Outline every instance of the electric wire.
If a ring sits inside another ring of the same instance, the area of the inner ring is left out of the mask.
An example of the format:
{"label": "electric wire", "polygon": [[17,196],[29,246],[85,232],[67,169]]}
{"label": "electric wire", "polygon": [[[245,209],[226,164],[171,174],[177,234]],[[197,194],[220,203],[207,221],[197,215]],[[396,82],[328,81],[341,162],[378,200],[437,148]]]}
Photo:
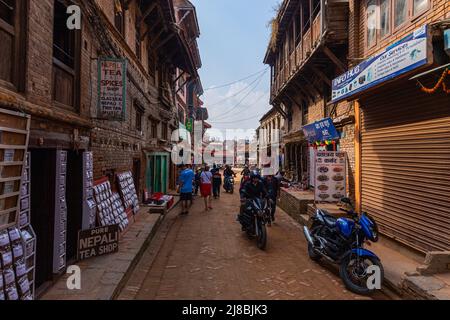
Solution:
{"label": "electric wire", "polygon": [[230,86],[241,81],[246,80],[262,73],[263,72],[267,71],[270,68],[268,67],[267,67],[255,73],[243,78],[232,82],[217,86],[213,86],[205,89],[203,90],[206,91],[213,90]]}

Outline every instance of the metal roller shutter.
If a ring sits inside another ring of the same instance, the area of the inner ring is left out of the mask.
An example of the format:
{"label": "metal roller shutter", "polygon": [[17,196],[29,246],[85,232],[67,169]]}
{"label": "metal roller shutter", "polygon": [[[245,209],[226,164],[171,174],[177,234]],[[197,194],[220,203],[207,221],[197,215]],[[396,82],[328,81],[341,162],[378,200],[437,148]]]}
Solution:
{"label": "metal roller shutter", "polygon": [[[450,250],[450,96],[441,92],[430,95],[421,92],[416,84],[409,81],[398,81],[395,85],[387,85],[377,93],[361,99],[361,156],[362,162],[361,201],[363,210],[374,216],[380,226],[380,231],[386,235],[424,252],[435,250]],[[434,78],[424,80],[424,84],[431,86],[436,82]]]}

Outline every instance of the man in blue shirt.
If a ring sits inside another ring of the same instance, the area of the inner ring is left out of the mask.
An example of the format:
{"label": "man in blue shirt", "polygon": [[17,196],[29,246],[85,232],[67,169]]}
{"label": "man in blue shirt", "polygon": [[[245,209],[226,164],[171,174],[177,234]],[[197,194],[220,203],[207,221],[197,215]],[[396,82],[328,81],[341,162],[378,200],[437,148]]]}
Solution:
{"label": "man in blue shirt", "polygon": [[192,201],[193,183],[195,176],[195,172],[186,165],[182,165],[182,170],[179,177],[180,201],[181,199],[182,210],[181,215],[187,215],[189,210],[189,206]]}

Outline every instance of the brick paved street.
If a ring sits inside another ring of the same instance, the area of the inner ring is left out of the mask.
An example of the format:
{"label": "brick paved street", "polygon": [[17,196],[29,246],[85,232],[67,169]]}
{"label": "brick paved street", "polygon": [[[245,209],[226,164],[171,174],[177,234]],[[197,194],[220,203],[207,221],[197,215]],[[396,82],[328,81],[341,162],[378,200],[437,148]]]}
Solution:
{"label": "brick paved street", "polygon": [[[168,215],[118,299],[272,299],[367,299],[346,291],[337,275],[337,268],[324,263],[323,267],[309,260],[306,251],[306,244],[299,225],[284,212],[278,210],[276,223],[268,231],[268,245],[266,251],[257,250],[255,241],[249,240],[240,230],[240,226],[235,220],[239,199],[238,195],[222,194],[221,200],[214,200],[212,211],[204,212],[201,199],[196,199],[190,215],[185,217],[180,216],[178,207]],[[372,298],[386,299],[381,293]]]}

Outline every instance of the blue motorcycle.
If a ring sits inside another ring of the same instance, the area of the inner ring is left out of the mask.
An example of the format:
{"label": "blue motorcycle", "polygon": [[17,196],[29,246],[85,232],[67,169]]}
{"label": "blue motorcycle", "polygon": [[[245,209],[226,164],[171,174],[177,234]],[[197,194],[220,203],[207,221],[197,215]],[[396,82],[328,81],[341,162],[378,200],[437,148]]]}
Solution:
{"label": "blue motorcycle", "polygon": [[375,286],[369,284],[372,279],[372,276],[378,269],[380,278],[378,283],[382,284],[384,277],[384,270],[380,260],[374,253],[364,248],[364,243],[378,242],[378,228],[376,222],[366,212],[359,215],[355,212],[351,200],[347,198],[342,198],[341,202],[350,206],[352,210],[339,209],[346,213],[349,217],[337,218],[330,215],[325,211],[318,209],[312,220],[312,225],[309,229],[306,225],[303,230],[308,243],[308,253],[310,258],[315,261],[325,258],[333,263],[340,265],[339,272],[342,279],[347,289],[355,293],[363,295],[368,295],[372,293],[376,290]]}

